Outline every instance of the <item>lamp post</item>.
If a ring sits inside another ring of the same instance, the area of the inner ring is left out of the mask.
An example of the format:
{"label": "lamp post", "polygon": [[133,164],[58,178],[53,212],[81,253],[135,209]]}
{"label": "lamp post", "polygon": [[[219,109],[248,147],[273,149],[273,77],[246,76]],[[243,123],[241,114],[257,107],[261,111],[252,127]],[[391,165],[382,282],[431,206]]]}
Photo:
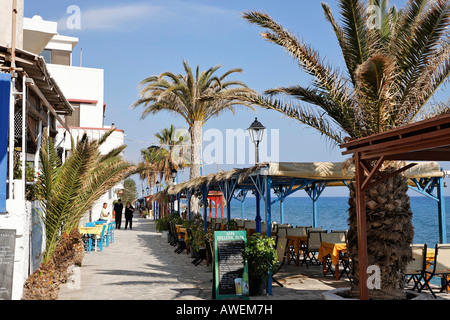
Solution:
{"label": "lamp post", "polygon": [[[172,185],[176,185],[177,174],[178,174],[177,170],[175,168],[170,171],[170,175],[172,178]],[[180,212],[180,206],[179,195],[178,193],[176,197],[177,203],[177,204],[176,208],[179,214]],[[175,204],[173,200],[172,201],[172,208],[175,208]]]}
{"label": "lamp post", "polygon": [[172,169],[171,171],[171,175],[173,184],[176,184],[177,171],[176,169]]}
{"label": "lamp post", "polygon": [[264,131],[266,128],[258,121],[256,117],[254,121],[247,130],[249,131],[250,137],[252,141],[255,145],[255,163],[259,163],[259,144],[262,140],[263,135]]}

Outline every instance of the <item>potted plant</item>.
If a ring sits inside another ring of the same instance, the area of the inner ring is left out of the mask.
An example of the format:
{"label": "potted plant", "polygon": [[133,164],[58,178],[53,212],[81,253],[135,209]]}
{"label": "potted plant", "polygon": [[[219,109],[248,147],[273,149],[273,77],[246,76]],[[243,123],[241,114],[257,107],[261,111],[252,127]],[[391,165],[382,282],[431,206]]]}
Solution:
{"label": "potted plant", "polygon": [[155,224],[156,230],[157,232],[161,232],[163,238],[167,239],[169,234],[169,227],[170,215],[167,215],[159,219],[157,219]]}
{"label": "potted plant", "polygon": [[268,279],[269,271],[272,275],[276,272],[277,260],[277,254],[274,240],[270,237],[262,237],[259,233],[255,233],[249,238],[243,254],[244,259],[247,260],[248,268],[250,291],[250,295],[260,295],[265,294],[265,291]]}
{"label": "potted plant", "polygon": [[188,227],[191,231],[187,240],[191,253],[191,257],[196,258],[199,256],[199,248],[205,246],[205,233],[203,229],[203,221],[200,215],[196,215],[190,220],[185,220],[184,225],[187,229]]}

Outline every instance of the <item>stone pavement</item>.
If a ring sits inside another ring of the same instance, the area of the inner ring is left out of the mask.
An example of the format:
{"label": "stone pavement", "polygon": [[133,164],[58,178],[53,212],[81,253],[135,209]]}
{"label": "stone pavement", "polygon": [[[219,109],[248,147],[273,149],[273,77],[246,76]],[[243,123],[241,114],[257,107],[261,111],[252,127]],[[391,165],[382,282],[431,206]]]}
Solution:
{"label": "stone pavement", "polygon": [[[192,259],[185,251],[180,254],[175,253],[173,247],[155,231],[155,224],[153,220],[133,218],[133,230],[115,229],[115,242],[104,248],[102,252],[93,252],[85,255],[82,267],[76,269],[71,281],[60,287],[59,300],[211,300],[211,285],[212,274],[211,267],[204,261],[196,267],[191,263]],[[348,280],[336,280],[330,275],[323,277],[321,267],[298,267],[293,264],[285,264],[277,274],[276,278],[284,287],[273,283],[273,294],[269,296],[250,297],[250,300],[322,300],[321,293],[338,287],[349,286]]]}

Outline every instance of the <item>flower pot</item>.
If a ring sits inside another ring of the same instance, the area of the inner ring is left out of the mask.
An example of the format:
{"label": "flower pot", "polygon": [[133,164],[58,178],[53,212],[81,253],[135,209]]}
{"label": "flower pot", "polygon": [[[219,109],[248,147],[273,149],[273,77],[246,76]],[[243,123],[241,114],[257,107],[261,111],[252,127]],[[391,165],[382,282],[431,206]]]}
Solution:
{"label": "flower pot", "polygon": [[168,231],[162,231],[162,238],[167,239],[168,237]]}
{"label": "flower pot", "polygon": [[249,292],[250,296],[258,296],[265,295],[267,294],[266,289],[266,281],[252,281],[249,287]]}
{"label": "flower pot", "polygon": [[[339,288],[328,291],[327,291],[321,294],[324,300],[358,300],[360,299],[346,297],[345,293],[350,291],[350,287],[346,287],[342,288]],[[413,297],[408,300],[427,300],[431,299],[427,295],[416,292],[415,291],[407,290],[408,295]]]}

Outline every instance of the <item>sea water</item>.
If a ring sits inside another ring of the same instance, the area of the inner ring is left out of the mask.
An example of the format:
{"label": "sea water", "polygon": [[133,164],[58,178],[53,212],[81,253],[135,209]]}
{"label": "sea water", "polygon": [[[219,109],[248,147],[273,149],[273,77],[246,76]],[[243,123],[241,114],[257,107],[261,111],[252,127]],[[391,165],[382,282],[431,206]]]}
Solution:
{"label": "sea water", "polygon": [[[434,200],[424,196],[411,196],[410,200],[413,217],[414,234],[413,243],[420,244],[427,244],[428,247],[433,247],[439,240],[438,203]],[[348,229],[348,197],[320,197],[316,203],[316,215],[317,227],[321,227],[325,230],[339,230]],[[288,197],[284,200],[283,207],[283,222],[291,224],[295,226],[313,226],[313,207],[312,200],[308,197]],[[255,198],[247,197],[244,203],[244,218],[253,220],[255,219],[256,205]],[[241,202],[233,199],[230,204],[231,218],[242,218],[242,209]],[[271,220],[280,223],[282,222],[280,212],[280,203],[276,202],[271,207]],[[447,238],[450,239],[450,197],[445,197]],[[262,200],[260,206],[261,218],[265,221],[265,206]],[[214,217],[215,212],[213,208],[212,213]]]}

